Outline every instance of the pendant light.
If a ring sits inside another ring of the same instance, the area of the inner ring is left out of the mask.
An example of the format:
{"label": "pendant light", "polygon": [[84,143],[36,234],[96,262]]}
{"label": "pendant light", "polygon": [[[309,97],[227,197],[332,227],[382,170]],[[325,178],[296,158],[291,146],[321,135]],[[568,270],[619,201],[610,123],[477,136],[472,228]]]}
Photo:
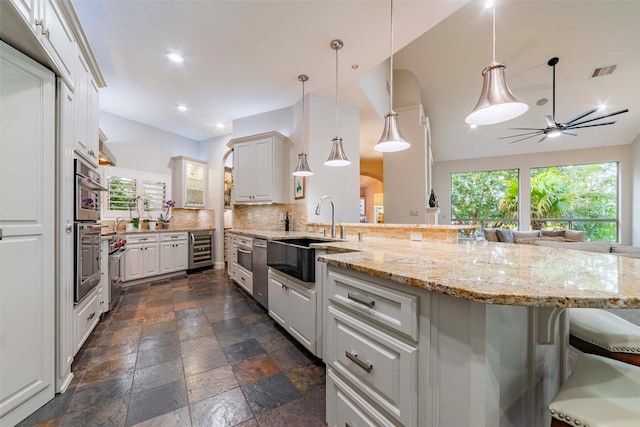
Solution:
{"label": "pendant light", "polygon": [[503,63],[497,63],[495,59],[495,46],[496,42],[495,27],[495,1],[492,5],[493,17],[493,62],[482,70],[483,81],[483,85],[480,97],[473,111],[465,119],[466,123],[473,125],[489,125],[504,122],[517,117],[525,113],[529,108],[527,104],[520,102],[516,99],[507,85],[504,71],[507,66]]}
{"label": "pendant light", "polygon": [[301,131],[302,135],[301,139],[303,152],[299,154],[298,158],[298,162],[296,167],[292,174],[292,175],[297,176],[312,176],[313,174],[308,164],[307,159],[307,155],[304,151],[305,145],[304,141],[305,131],[304,122],[305,124],[305,93],[304,86],[305,82],[309,80],[308,76],[304,74],[298,75],[298,79],[302,84],[302,120]]}
{"label": "pendant light", "polygon": [[338,52],[343,46],[343,41],[339,39],[335,39],[330,42],[330,47],[335,50],[336,54],[336,132],[336,136],[332,140],[332,148],[329,157],[324,163],[326,166],[337,167],[347,166],[351,164],[351,161],[347,158],[342,146],[342,138],[338,136],[339,125],[338,94]]}
{"label": "pendant light", "polygon": [[385,115],[385,120],[383,132],[381,137],[377,144],[374,146],[374,150],[381,152],[396,152],[406,150],[412,145],[404,139],[400,132],[398,125],[398,114],[393,109],[393,0],[391,0],[391,10],[390,17],[391,21],[390,32],[390,80],[389,84],[390,94],[390,112]]}

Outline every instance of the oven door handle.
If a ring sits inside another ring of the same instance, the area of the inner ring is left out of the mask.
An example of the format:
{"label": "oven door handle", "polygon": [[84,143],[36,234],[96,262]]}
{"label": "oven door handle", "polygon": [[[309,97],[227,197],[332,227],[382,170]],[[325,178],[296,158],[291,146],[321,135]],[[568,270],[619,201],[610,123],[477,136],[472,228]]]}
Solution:
{"label": "oven door handle", "polygon": [[108,191],[108,189],[100,184],[100,183],[88,177],[85,177],[81,175],[77,175],[77,180],[78,184],[89,188],[93,190],[104,191]]}
{"label": "oven door handle", "polygon": [[241,252],[247,254],[252,254],[252,251],[248,251],[241,248],[236,249],[239,251],[237,252]]}
{"label": "oven door handle", "polygon": [[84,229],[91,230],[99,230],[102,228],[104,228],[108,226],[105,224],[82,223],[76,223],[77,228],[81,230],[86,230]]}

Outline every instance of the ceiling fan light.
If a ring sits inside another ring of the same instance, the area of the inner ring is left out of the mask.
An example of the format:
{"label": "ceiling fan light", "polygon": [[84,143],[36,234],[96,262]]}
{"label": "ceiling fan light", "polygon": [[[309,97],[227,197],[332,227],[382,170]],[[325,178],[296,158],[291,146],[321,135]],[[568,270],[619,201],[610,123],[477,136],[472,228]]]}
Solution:
{"label": "ceiling fan light", "polygon": [[504,122],[515,118],[523,114],[529,109],[528,105],[517,100],[514,96],[506,83],[504,71],[506,67],[505,64],[493,62],[482,70],[483,80],[483,85],[480,97],[473,111],[466,117],[465,122],[468,124],[483,125],[489,125]]}
{"label": "ceiling fan light", "polygon": [[307,158],[307,154],[301,152],[298,157],[298,162],[296,167],[292,174],[294,176],[312,176],[313,174],[308,164]]}
{"label": "ceiling fan light", "polygon": [[400,132],[398,125],[398,113],[391,111],[385,115],[385,122],[382,136],[378,142],[374,147],[374,150],[380,152],[396,152],[406,150],[412,145],[404,139]]}
{"label": "ceiling fan light", "polygon": [[342,142],[342,138],[336,137],[331,140],[333,141],[332,148],[330,154],[328,158],[324,164],[331,167],[341,167],[350,165],[351,161],[347,157],[343,149]]}
{"label": "ceiling fan light", "polygon": [[552,129],[547,132],[546,131],[546,136],[550,138],[554,138],[559,136],[562,134],[562,130],[558,128],[554,128],[556,129]]}

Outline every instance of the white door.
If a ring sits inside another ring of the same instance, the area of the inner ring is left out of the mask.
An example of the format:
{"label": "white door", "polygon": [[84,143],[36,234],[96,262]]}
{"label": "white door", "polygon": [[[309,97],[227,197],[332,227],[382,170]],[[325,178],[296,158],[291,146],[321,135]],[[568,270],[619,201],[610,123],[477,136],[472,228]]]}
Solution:
{"label": "white door", "polygon": [[124,277],[124,281],[135,280],[143,277],[143,245],[129,245],[127,251],[124,256],[125,258],[124,264],[125,268]]}
{"label": "white door", "polygon": [[254,155],[254,143],[242,143],[234,145],[234,171],[233,169],[234,177],[235,196],[237,202],[243,202],[252,201],[254,197],[254,182],[255,184],[254,171],[255,164]]}
{"label": "white door", "polygon": [[254,167],[255,175],[254,199],[260,201],[269,201],[273,199],[273,139],[271,138],[266,139],[255,142],[255,163]]}
{"label": "white door", "polygon": [[174,251],[173,242],[166,242],[160,244],[160,274],[170,273],[175,270],[174,265]]}
{"label": "white door", "polygon": [[54,265],[55,159],[55,78],[53,73],[0,41],[0,229],[2,233],[0,245],[0,426],[13,426],[54,397],[55,338],[55,269]]}
{"label": "white door", "polygon": [[188,247],[186,241],[180,241],[175,243],[174,252],[174,268],[176,271],[185,270],[188,268]]}
{"label": "white door", "polygon": [[152,245],[144,246],[143,257],[144,259],[143,264],[144,266],[143,277],[158,275],[159,273],[159,244],[155,243],[157,244]]}

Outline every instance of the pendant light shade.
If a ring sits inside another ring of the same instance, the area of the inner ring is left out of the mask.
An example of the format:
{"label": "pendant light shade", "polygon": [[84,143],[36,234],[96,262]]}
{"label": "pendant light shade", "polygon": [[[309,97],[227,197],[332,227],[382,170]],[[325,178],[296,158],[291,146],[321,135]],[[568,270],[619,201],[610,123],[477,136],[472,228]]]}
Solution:
{"label": "pendant light shade", "polygon": [[336,103],[336,136],[332,140],[332,148],[329,156],[324,165],[332,167],[341,167],[350,165],[351,161],[347,157],[343,149],[342,143],[343,139],[338,136],[339,125],[338,94],[338,52],[344,45],[341,39],[335,39],[331,41],[330,46],[336,53],[336,97],[335,95]]}
{"label": "pendant light shade", "polygon": [[410,148],[411,144],[405,140],[400,132],[398,124],[398,114],[393,109],[393,0],[391,0],[390,5],[391,9],[390,16],[391,23],[390,28],[390,80],[389,84],[390,94],[390,112],[385,115],[385,120],[383,132],[381,137],[377,144],[374,146],[374,150],[380,152],[396,152],[405,150]]}
{"label": "pendant light shade", "polygon": [[505,79],[505,64],[496,62],[495,57],[495,4],[493,4],[493,62],[482,70],[483,81],[483,85],[480,97],[473,111],[465,119],[466,123],[473,125],[489,125],[499,123],[513,119],[525,113],[529,108],[527,104],[518,101],[514,96],[508,86]]}
{"label": "pendant light shade", "polygon": [[351,164],[350,160],[346,156],[343,149],[342,144],[342,138],[336,136],[333,140],[332,148],[330,154],[328,158],[325,162],[325,165],[334,167],[347,166]]}
{"label": "pendant light shade", "polygon": [[[303,152],[299,154],[297,166],[296,167],[292,174],[294,176],[312,176],[313,174],[308,164],[307,158],[307,154]],[[305,121],[305,95],[304,86],[305,82],[309,80],[309,76],[302,74],[298,76],[298,80],[302,83],[302,113],[301,128],[302,138],[301,136],[302,144],[302,148],[304,151],[304,139],[305,129],[304,125]]]}

